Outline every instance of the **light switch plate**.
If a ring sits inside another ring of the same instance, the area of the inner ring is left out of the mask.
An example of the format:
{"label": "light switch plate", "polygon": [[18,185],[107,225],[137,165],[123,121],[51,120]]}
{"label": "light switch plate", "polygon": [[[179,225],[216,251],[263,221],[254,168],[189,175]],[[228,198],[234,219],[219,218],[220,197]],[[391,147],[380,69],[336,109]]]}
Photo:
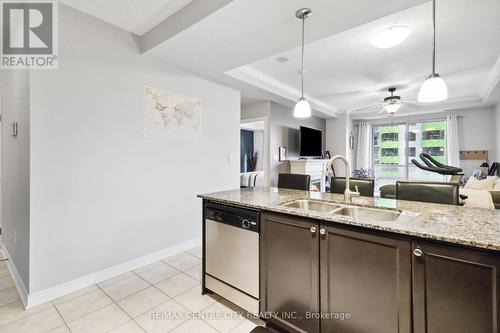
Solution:
{"label": "light switch plate", "polygon": [[15,122],[11,124],[11,136],[16,137],[18,134],[18,123]]}

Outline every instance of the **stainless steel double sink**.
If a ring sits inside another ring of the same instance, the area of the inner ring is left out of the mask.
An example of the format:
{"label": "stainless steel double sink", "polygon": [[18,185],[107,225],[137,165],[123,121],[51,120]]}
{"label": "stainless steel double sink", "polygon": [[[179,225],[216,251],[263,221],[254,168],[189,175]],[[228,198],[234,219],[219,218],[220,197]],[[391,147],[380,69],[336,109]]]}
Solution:
{"label": "stainless steel double sink", "polygon": [[301,199],[281,204],[283,206],[293,208],[326,213],[333,215],[337,215],[353,217],[365,218],[378,221],[396,221],[401,214],[400,212],[381,209],[360,207],[356,206],[346,206],[333,203],[305,199]]}

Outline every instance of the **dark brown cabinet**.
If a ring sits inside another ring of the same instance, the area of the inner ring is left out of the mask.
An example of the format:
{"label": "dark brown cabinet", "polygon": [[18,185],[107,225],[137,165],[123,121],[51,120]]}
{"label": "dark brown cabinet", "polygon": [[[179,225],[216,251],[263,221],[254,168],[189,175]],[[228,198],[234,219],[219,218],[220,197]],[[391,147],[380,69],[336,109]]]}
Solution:
{"label": "dark brown cabinet", "polygon": [[362,232],[346,230],[341,228],[321,226],[320,232],[321,314],[345,314],[333,320],[321,320],[321,332],[359,332],[382,333],[411,333],[411,268],[410,241]]}
{"label": "dark brown cabinet", "polygon": [[443,332],[466,333],[490,333],[500,331],[500,324],[498,312],[500,305],[500,277],[499,273],[500,261],[498,254],[490,253],[417,242],[412,245],[414,253],[412,265],[413,273],[413,316],[415,333],[438,333]]}
{"label": "dark brown cabinet", "polygon": [[500,333],[500,257],[498,253],[461,248],[457,246],[428,242],[415,242],[412,238],[385,233],[342,226],[338,226],[309,219],[271,213],[262,213],[261,229],[261,311],[278,313],[278,317],[270,322],[288,331],[340,333],[354,332],[387,333]]}
{"label": "dark brown cabinet", "polygon": [[261,233],[261,307],[263,311],[277,313],[277,318],[271,320],[274,324],[282,327],[291,325],[311,333],[319,332],[319,320],[310,320],[306,318],[307,313],[317,313],[319,309],[319,246],[317,232],[318,227],[317,223],[311,223],[304,219],[266,213],[262,214]]}
{"label": "dark brown cabinet", "polygon": [[[286,323],[312,333],[319,332],[321,324],[321,332],[334,332],[409,333],[411,329],[411,242],[394,238],[378,236],[363,232],[357,232],[334,227],[321,226],[319,222],[311,220],[274,214],[263,214],[261,237],[262,267],[261,271],[262,305],[263,311],[281,313],[279,323]],[[300,318],[285,318],[285,316],[296,314]],[[319,314],[329,316],[322,319]]]}

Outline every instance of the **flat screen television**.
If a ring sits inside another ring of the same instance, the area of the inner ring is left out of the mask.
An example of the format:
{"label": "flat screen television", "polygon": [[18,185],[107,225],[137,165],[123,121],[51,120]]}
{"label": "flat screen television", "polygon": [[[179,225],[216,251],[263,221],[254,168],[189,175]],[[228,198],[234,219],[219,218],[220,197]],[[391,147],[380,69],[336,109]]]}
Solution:
{"label": "flat screen television", "polygon": [[299,153],[300,157],[305,157],[322,158],[322,131],[306,127],[300,126],[299,135]]}

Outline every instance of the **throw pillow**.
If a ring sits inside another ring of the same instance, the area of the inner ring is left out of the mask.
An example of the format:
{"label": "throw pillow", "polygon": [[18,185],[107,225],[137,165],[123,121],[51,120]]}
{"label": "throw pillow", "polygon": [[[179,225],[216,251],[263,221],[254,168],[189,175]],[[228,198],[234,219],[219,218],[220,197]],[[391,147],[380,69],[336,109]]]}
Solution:
{"label": "throw pillow", "polygon": [[496,177],[489,177],[485,179],[479,180],[474,177],[470,177],[466,184],[465,183],[464,188],[470,189],[483,190],[487,190],[489,191],[493,189],[495,185],[496,179]]}

